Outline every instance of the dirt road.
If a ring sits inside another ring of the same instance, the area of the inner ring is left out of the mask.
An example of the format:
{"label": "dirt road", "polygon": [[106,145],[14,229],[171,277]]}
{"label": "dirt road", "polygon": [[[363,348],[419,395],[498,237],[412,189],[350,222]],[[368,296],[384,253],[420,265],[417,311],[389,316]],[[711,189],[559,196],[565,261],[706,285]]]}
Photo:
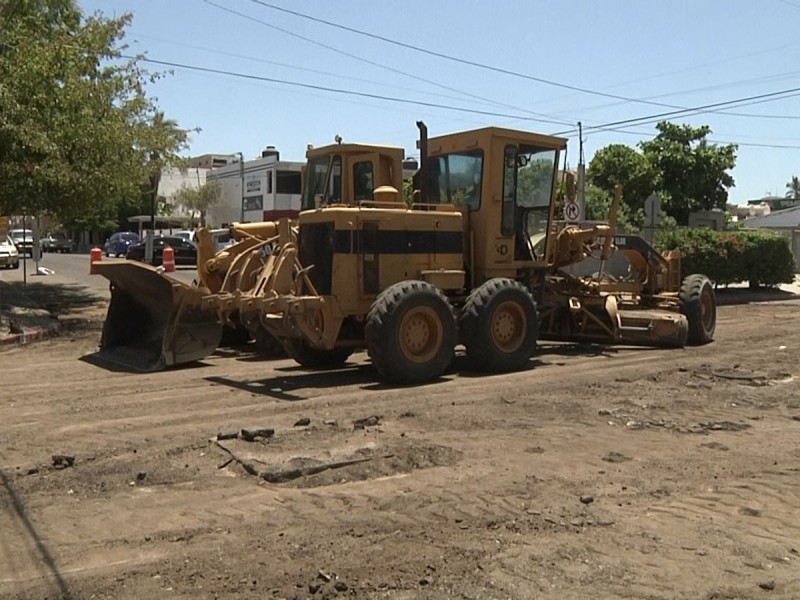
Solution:
{"label": "dirt road", "polygon": [[[543,344],[529,371],[489,378],[466,372],[460,362],[443,380],[419,387],[393,388],[381,385],[362,353],[340,373],[302,371],[288,361],[264,361],[244,352],[220,352],[195,367],[144,375],[109,371],[80,359],[98,344],[100,312],[86,312],[95,322],[56,340],[3,351],[0,402],[0,598],[8,598],[476,598],[800,598],[800,345],[795,331],[799,301],[720,307],[717,342],[702,348],[660,350]],[[213,441],[218,434],[272,428],[273,436]]]}

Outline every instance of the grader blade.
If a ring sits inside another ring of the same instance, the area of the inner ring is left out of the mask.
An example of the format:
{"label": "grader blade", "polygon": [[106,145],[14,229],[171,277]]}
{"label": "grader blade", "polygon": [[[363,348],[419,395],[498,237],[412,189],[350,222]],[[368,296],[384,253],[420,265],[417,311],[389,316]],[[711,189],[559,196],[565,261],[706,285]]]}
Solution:
{"label": "grader blade", "polygon": [[99,352],[94,356],[98,359],[135,371],[154,371],[204,358],[214,352],[220,342],[223,329],[214,311],[202,309],[201,299],[209,290],[189,285],[165,275],[155,268],[139,262],[127,261],[104,261],[95,263],[95,270],[111,282],[111,300],[103,329]]}

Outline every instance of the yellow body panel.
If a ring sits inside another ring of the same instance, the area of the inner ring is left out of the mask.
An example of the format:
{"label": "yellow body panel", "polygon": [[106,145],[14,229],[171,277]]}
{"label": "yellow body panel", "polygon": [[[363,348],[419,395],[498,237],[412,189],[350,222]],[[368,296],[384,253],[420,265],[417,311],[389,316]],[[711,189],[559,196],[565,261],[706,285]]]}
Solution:
{"label": "yellow body panel", "polygon": [[[309,274],[321,295],[335,297],[337,306],[343,315],[365,314],[379,292],[398,281],[423,278],[423,274],[435,271],[449,272],[447,280],[454,290],[464,289],[463,257],[464,253],[463,215],[457,210],[434,212],[408,209],[331,207],[320,210],[303,212],[300,216],[300,262],[305,266],[313,266]],[[313,246],[303,238],[316,229],[325,228],[324,239]],[[330,256],[330,265],[324,260]],[[331,283],[318,285],[322,281]]]}

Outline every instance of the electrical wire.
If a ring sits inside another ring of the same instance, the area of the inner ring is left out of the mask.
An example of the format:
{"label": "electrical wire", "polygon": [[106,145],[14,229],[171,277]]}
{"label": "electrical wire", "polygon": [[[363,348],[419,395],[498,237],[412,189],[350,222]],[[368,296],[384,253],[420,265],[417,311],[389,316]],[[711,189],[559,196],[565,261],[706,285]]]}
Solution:
{"label": "electrical wire", "polygon": [[566,123],[562,120],[553,120],[523,115],[516,115],[496,112],[408,99],[330,87],[287,80],[206,67],[153,59],[142,56],[137,57],[122,55],[122,58],[131,59],[163,66],[229,76],[251,80],[268,82],[338,94],[381,100],[397,103],[414,105],[496,117],[562,125]]}
{"label": "electrical wire", "polygon": [[[689,116],[702,113],[713,112],[709,109],[732,105],[745,106],[789,98],[800,95],[800,88],[793,88],[785,90],[750,96],[732,100],[708,104],[696,107],[666,112],[622,120],[584,128],[594,131],[603,130],[622,125],[637,124],[643,124],[649,122],[655,122],[666,118],[678,116]],[[554,134],[555,135],[570,135],[575,133],[576,129],[572,129]]]}
{"label": "electrical wire", "polygon": [[[226,70],[148,58],[143,56],[130,56],[122,55],[121,58],[135,60],[163,66],[244,79],[278,84],[344,95],[348,95],[403,104],[420,106],[515,120],[540,122],[550,124],[563,124],[563,121],[555,121],[522,115],[516,115],[402,98],[317,85]],[[628,125],[643,125],[660,121],[670,117],[707,113],[711,108],[736,105],[745,106],[766,102],[775,101],[800,95],[800,87],[740,98],[686,109],[655,114],[596,125],[583,126],[584,133],[598,133],[606,131],[613,131],[623,133],[632,133],[619,128]],[[550,134],[556,136],[570,136],[579,133],[577,128]],[[743,145],[782,148],[794,148],[794,146],[741,143]]]}
{"label": "electrical wire", "polygon": [[[223,56],[275,66],[288,69],[292,69],[308,73],[332,77],[338,79],[370,84],[375,84],[374,80],[344,75],[337,73],[270,60],[264,58],[241,54],[209,47],[183,43],[158,37],[137,34],[132,37],[150,40],[183,48],[202,51],[215,55]],[[381,87],[396,89],[406,92],[423,93],[429,95],[453,100],[462,99],[463,93],[459,96],[444,94],[382,83]],[[483,104],[494,105],[498,103],[487,99]],[[565,126],[572,122],[564,120]]]}
{"label": "electrical wire", "polygon": [[376,40],[461,64],[551,86],[591,95],[630,102],[675,109],[685,109],[685,107],[623,96],[580,87],[522,73],[520,72],[473,61],[446,54],[415,45],[406,43],[383,36],[316,17],[272,4],[263,0],[250,0],[250,2],[270,9],[288,14]]}
{"label": "electrical wire", "polygon": [[568,125],[571,121],[557,119],[551,116],[538,113],[529,110],[490,99],[445,85],[435,81],[368,59],[296,33],[219,4],[210,0],[203,0],[206,4],[280,32],[326,49],[372,66],[411,78],[436,87],[491,104],[524,112],[540,117],[543,122],[550,122]]}
{"label": "electrical wire", "polygon": [[[629,97],[607,93],[571,85],[481,63],[438,52],[419,46],[407,43],[338,23],[272,4],[263,0],[249,0],[254,4],[311,21],[407,49],[470,66],[573,91],[619,100],[625,103],[637,103],[675,109],[676,113],[695,110],[686,107],[654,101],[650,99]],[[707,110],[711,112],[731,116],[757,118],[782,118],[783,115],[769,116]],[[785,116],[789,119],[800,119],[798,116]],[[210,4],[210,0],[204,0]]]}

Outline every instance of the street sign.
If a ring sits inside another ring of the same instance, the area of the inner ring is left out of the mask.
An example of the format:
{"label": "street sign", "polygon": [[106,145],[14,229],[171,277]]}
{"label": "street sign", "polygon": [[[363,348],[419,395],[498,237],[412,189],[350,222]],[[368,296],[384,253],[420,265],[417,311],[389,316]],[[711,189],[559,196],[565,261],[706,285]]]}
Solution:
{"label": "street sign", "polygon": [[660,220],[661,201],[658,195],[653,193],[645,200],[644,209],[648,224],[651,226],[657,226]]}
{"label": "street sign", "polygon": [[581,213],[580,207],[578,203],[574,202],[566,202],[564,209],[564,215],[566,220],[572,222],[576,222],[580,221]]}

